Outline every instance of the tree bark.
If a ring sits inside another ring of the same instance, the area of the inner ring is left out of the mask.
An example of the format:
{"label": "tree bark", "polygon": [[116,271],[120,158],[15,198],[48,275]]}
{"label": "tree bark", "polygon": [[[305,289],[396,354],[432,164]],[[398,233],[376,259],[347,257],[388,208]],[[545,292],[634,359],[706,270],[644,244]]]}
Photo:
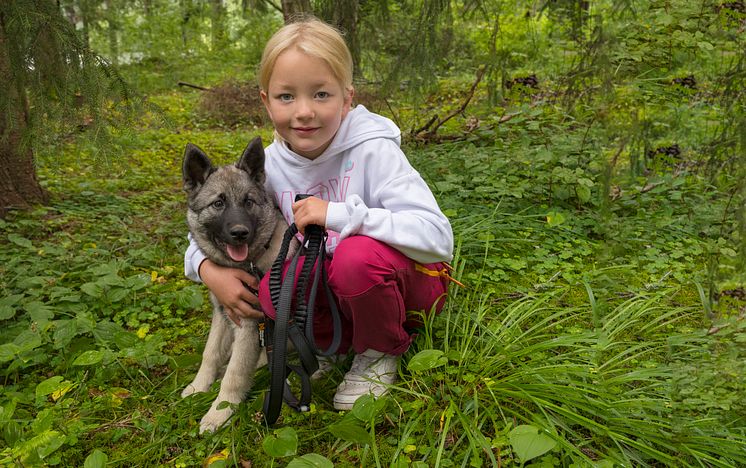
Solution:
{"label": "tree bark", "polygon": [[211,47],[213,51],[221,51],[227,44],[227,34],[225,20],[225,7],[222,2],[222,0],[210,0],[211,10]]}
{"label": "tree bark", "polygon": [[312,13],[312,8],[309,0],[282,0],[282,6],[284,21],[287,24]]}
{"label": "tree bark", "polygon": [[6,19],[0,11],[0,76],[9,77],[5,85],[9,107],[9,113],[0,113],[0,217],[4,216],[11,208],[27,208],[33,204],[47,202],[47,195],[37,180],[33,155],[30,146],[24,145],[23,136],[28,129],[29,115],[28,101],[23,83],[11,70],[9,48],[14,46],[6,33]]}
{"label": "tree bark", "polygon": [[110,55],[111,62],[115,67],[119,65],[119,38],[120,24],[118,18],[118,12],[115,11],[115,8],[112,4],[111,0],[105,0],[106,12],[107,30],[107,34],[109,41],[110,51],[111,57]]}
{"label": "tree bark", "polygon": [[332,24],[344,33],[344,38],[350,51],[353,61],[353,76],[361,77],[360,62],[360,56],[361,56],[357,30],[359,18],[359,0],[335,0],[331,17]]}
{"label": "tree bark", "polygon": [[188,49],[188,44],[189,34],[190,20],[193,13],[193,5],[192,0],[181,0],[179,3],[181,10],[181,20],[180,24],[183,49],[185,53]]}

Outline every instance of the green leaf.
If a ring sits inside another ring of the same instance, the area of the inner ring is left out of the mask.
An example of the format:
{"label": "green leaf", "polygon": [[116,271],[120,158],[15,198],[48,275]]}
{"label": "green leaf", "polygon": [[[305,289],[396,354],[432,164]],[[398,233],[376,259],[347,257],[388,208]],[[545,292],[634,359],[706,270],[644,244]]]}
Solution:
{"label": "green leaf", "polygon": [[334,464],[324,456],[315,453],[311,453],[301,456],[303,457],[292,459],[286,468],[333,468]]}
{"label": "green leaf", "polygon": [[187,310],[200,308],[203,303],[203,293],[201,288],[191,285],[186,287],[179,292],[176,297],[176,305],[181,308]]}
{"label": "green leaf", "polygon": [[559,226],[565,222],[565,216],[560,212],[553,212],[555,211],[547,213],[546,218],[547,222],[550,227]]}
{"label": "green leaf", "polygon": [[14,343],[7,343],[0,346],[0,363],[2,363],[13,360],[17,356],[21,349],[19,346]]}
{"label": "green leaf", "polygon": [[36,387],[35,391],[37,398],[42,397],[48,395],[52,393],[58,389],[63,386],[63,382],[64,378],[61,376],[53,376],[39,383]]}
{"label": "green leaf", "polygon": [[11,420],[3,424],[2,436],[6,443],[8,447],[13,447],[18,441],[22,439],[23,435],[23,431],[20,425],[14,420]]}
{"label": "green leaf", "polygon": [[674,20],[673,16],[669,14],[665,13],[661,13],[657,15],[657,19],[659,23],[660,24],[664,26],[670,25]]}
{"label": "green leaf", "polygon": [[100,284],[102,286],[114,286],[121,287],[125,285],[125,281],[120,277],[115,274],[111,274],[113,275],[109,275],[103,276],[98,279],[96,283]]}
{"label": "green leaf", "polygon": [[550,451],[557,445],[556,441],[544,433],[540,433],[537,427],[530,425],[520,425],[513,429],[509,434],[509,439],[513,450],[523,463],[540,456]]}
{"label": "green leaf", "polygon": [[733,258],[737,257],[738,253],[733,249],[728,247],[722,247],[724,248],[720,248],[720,253],[724,256]]}
{"label": "green leaf", "polygon": [[145,274],[136,274],[138,275],[133,275],[126,278],[126,287],[133,291],[136,291],[142,289],[151,283],[151,279],[149,275]]}
{"label": "green leaf", "polygon": [[0,305],[0,320],[6,320],[14,317],[15,315],[15,308],[9,305]]}
{"label": "green leaf", "polygon": [[80,289],[86,294],[92,297],[97,298],[102,297],[103,293],[103,289],[98,283],[88,282],[81,285]]}
{"label": "green leaf", "polygon": [[15,412],[17,405],[17,399],[12,399],[14,400],[7,401],[4,406],[0,406],[0,425],[9,422]]}
{"label": "green leaf", "polygon": [[38,330],[27,329],[18,334],[14,340],[15,344],[19,345],[19,352],[23,353],[28,352],[34,350],[42,345],[42,340],[39,334]]}
{"label": "green leaf", "polygon": [[82,333],[87,333],[93,331],[97,324],[95,317],[89,312],[83,311],[82,312],[78,312],[75,319],[77,327]]}
{"label": "green leaf", "polygon": [[11,294],[11,295],[3,297],[0,298],[0,305],[15,305],[19,303],[24,297],[24,295],[22,294]]}
{"label": "green leaf", "polygon": [[73,365],[78,366],[87,366],[96,364],[100,362],[103,358],[103,352],[96,350],[90,350],[86,351],[77,357],[73,363]]}
{"label": "green leaf", "polygon": [[130,294],[130,290],[124,288],[118,287],[114,287],[107,292],[106,296],[109,302],[114,303],[120,302],[124,299]]}
{"label": "green leaf", "polygon": [[50,408],[46,408],[38,413],[35,418],[31,424],[31,428],[34,434],[40,434],[50,430],[53,423],[55,419],[55,415]]}
{"label": "green leaf", "polygon": [[36,450],[39,458],[43,459],[61,447],[66,440],[66,437],[62,434],[56,431],[47,431],[41,434],[40,434],[32,439],[38,443]]}
{"label": "green leaf", "polygon": [[19,246],[24,247],[30,249],[34,249],[32,242],[28,239],[16,234],[9,234],[7,237],[9,241]]}
{"label": "green leaf", "polygon": [[585,203],[589,201],[591,197],[591,190],[589,187],[582,185],[577,185],[576,188],[576,193],[578,197],[579,201]]}
{"label": "green leaf", "polygon": [[0,320],[6,320],[14,317],[16,312],[13,306],[17,305],[24,296],[23,294],[15,294],[0,298]]}
{"label": "green leaf", "polygon": [[344,441],[362,444],[370,444],[370,434],[362,427],[353,423],[343,421],[329,426],[329,431],[336,437]]}
{"label": "green leaf", "polygon": [[122,329],[114,334],[112,338],[113,343],[121,350],[122,350],[136,346],[139,342],[136,334]]}
{"label": "green leaf", "polygon": [[105,345],[109,345],[115,342],[115,337],[119,334],[126,333],[123,327],[113,322],[107,320],[103,320],[96,323],[93,334],[97,341]]}
{"label": "green leaf", "polygon": [[25,305],[24,308],[28,313],[32,321],[36,322],[43,328],[54,316],[53,308],[39,301],[32,301]]}
{"label": "green leaf", "polygon": [[372,394],[366,394],[357,399],[354,404],[351,412],[354,417],[363,422],[369,422],[385,407],[386,401],[385,399],[376,399]]}
{"label": "green leaf", "polygon": [[100,264],[93,266],[90,270],[92,273],[98,276],[117,276],[121,268],[120,264],[115,261],[110,261],[112,262]]}
{"label": "green leaf", "polygon": [[266,436],[262,443],[262,447],[267,454],[273,457],[285,457],[297,454],[298,439],[296,431],[290,427],[285,427],[274,431],[273,433]]}
{"label": "green leaf", "polygon": [[98,449],[95,449],[85,460],[84,464],[84,468],[104,468],[108,461],[108,457],[105,453]]}
{"label": "green leaf", "polygon": [[200,354],[192,353],[185,353],[183,354],[179,354],[174,356],[170,356],[173,364],[172,368],[178,369],[189,368],[198,364],[201,362],[202,357]]}
{"label": "green leaf", "polygon": [[448,360],[443,351],[441,350],[428,349],[421,351],[411,358],[408,364],[408,369],[412,372],[420,372],[447,364]]}
{"label": "green leaf", "polygon": [[55,323],[55,330],[53,335],[54,341],[54,349],[60,349],[67,346],[78,331],[77,320],[57,320]]}
{"label": "green leaf", "polygon": [[216,408],[217,410],[221,410],[229,408],[236,405],[228,401],[221,401]]}

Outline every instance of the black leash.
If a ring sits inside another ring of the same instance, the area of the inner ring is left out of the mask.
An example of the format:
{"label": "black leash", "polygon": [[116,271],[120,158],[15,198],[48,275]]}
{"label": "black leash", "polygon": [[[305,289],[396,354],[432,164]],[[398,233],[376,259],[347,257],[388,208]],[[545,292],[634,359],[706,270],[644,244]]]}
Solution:
{"label": "black leash", "polygon": [[[328,285],[325,264],[327,234],[323,227],[316,225],[306,226],[302,249],[293,256],[283,280],[282,271],[291,242],[299,231],[293,223],[285,233],[281,249],[270,270],[269,286],[271,299],[276,312],[275,321],[266,320],[266,329],[269,336],[267,349],[270,373],[270,387],[264,401],[264,414],[266,422],[271,425],[276,421],[279,416],[283,400],[291,407],[299,411],[306,411],[310,408],[311,392],[310,377],[319,367],[316,355],[329,356],[335,354],[341,341],[341,320],[334,297]],[[314,305],[320,281],[322,283],[328,299],[334,330],[331,345],[325,350],[319,350],[314,337],[313,323]],[[301,382],[301,397],[294,396],[286,379],[292,371],[299,375]],[[288,364],[287,347],[288,338],[292,343],[300,361],[299,365]],[[305,253],[303,265],[294,291],[294,281],[301,252]],[[311,284],[308,303],[305,299],[310,280]],[[311,282],[310,274],[315,264],[317,269]],[[296,201],[308,197],[308,195],[297,195]]]}

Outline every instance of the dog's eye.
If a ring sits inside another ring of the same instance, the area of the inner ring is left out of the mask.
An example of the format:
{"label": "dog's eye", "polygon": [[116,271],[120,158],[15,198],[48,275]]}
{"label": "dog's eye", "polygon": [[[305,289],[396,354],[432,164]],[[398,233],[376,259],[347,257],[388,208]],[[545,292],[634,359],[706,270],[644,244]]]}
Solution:
{"label": "dog's eye", "polygon": [[251,206],[255,204],[254,200],[253,200],[250,198],[246,198],[245,202],[245,206],[250,208]]}
{"label": "dog's eye", "polygon": [[217,209],[221,209],[225,206],[225,202],[221,199],[216,199],[212,204],[213,207]]}

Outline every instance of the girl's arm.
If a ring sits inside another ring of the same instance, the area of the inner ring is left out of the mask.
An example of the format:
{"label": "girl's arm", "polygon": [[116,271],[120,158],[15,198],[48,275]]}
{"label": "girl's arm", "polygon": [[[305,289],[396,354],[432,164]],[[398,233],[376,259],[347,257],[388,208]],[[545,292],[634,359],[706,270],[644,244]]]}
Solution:
{"label": "girl's arm", "polygon": [[423,263],[431,263],[451,260],[453,252],[453,235],[450,223],[440,209],[431,191],[420,175],[409,163],[403,153],[393,141],[359,148],[371,154],[364,155],[367,193],[348,195],[345,202],[330,202],[327,211],[325,226],[340,233],[342,239],[352,235],[366,235],[390,245],[414,260]]}
{"label": "girl's arm", "polygon": [[199,275],[199,269],[201,264],[207,258],[199,248],[191,233],[188,234],[189,245],[185,253],[184,264],[185,272],[185,276],[189,279],[195,282],[201,283],[202,279]]}

